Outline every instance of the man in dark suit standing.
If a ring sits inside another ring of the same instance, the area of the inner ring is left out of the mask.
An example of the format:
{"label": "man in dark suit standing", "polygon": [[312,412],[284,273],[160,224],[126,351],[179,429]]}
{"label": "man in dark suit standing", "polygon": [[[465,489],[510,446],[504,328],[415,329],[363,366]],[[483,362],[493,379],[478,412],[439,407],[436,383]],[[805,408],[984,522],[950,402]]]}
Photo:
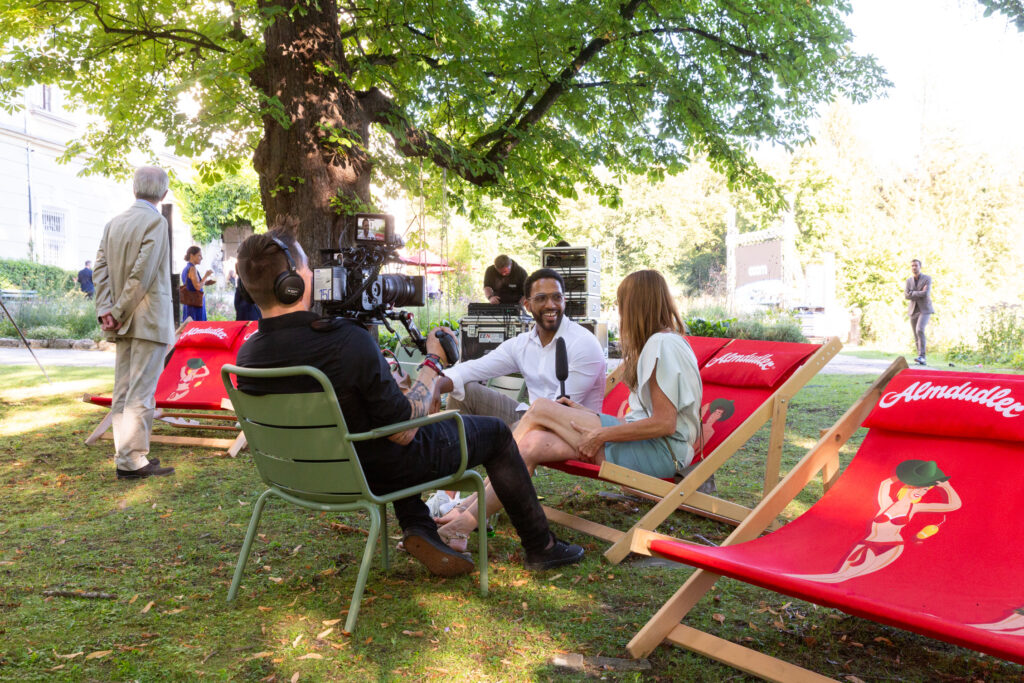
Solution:
{"label": "man in dark suit standing", "polygon": [[91,299],[94,293],[93,274],[91,267],[91,261],[87,260],[85,263],[85,267],[78,272],[76,280],[80,286],[81,290],[87,297]]}
{"label": "man in dark suit standing", "polygon": [[909,301],[908,308],[908,313],[913,331],[918,355],[915,362],[921,365],[926,365],[926,343],[925,328],[931,315],[934,311],[931,298],[932,277],[921,273],[921,262],[915,258],[911,264],[913,276],[906,281],[905,298]]}

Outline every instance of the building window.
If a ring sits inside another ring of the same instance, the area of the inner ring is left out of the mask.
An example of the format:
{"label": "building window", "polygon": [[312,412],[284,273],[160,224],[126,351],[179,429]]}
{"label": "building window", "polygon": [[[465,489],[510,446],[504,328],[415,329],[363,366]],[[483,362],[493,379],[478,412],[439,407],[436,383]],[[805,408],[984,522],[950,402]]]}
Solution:
{"label": "building window", "polygon": [[51,87],[47,85],[42,85],[42,90],[41,109],[48,112],[52,112],[52,94]]}
{"label": "building window", "polygon": [[61,265],[61,259],[65,249],[67,235],[65,213],[61,210],[54,208],[43,208],[41,212],[41,229],[40,262],[49,265]]}

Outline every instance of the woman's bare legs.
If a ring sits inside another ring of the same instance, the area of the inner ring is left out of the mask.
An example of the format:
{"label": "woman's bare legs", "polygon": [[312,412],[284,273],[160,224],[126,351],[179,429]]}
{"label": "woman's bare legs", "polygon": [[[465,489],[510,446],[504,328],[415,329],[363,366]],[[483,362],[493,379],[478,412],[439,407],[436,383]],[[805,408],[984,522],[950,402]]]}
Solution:
{"label": "woman's bare legs", "polygon": [[[514,434],[520,453],[531,475],[539,463],[566,461],[576,457],[575,441],[571,444],[553,430],[546,430],[544,426],[558,419],[564,420],[562,426],[578,438],[579,433],[571,426],[570,420],[583,427],[585,423],[590,429],[599,426],[600,419],[589,411],[570,408],[543,398],[533,405],[520,422]],[[446,540],[453,539],[457,542],[448,544],[460,550],[461,540],[478,527],[476,497],[469,496],[466,508],[445,524],[439,528],[439,534]],[[502,508],[502,504],[487,481],[486,491],[486,514],[490,516]],[[536,411],[534,418],[526,419]]]}
{"label": "woman's bare legs", "polygon": [[[542,430],[554,433],[575,450],[579,442],[580,430],[589,431],[601,427],[600,418],[594,413],[587,410],[569,407],[548,399],[538,399],[524,415],[513,432],[513,436],[522,451],[522,439],[528,432]],[[579,429],[575,428],[573,422]]]}

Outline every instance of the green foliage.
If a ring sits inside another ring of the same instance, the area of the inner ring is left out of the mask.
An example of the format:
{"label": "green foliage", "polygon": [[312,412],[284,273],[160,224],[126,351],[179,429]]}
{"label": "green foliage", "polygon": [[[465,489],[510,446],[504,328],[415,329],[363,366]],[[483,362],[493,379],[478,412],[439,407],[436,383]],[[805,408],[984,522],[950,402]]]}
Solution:
{"label": "green foliage", "polygon": [[731,337],[730,330],[732,324],[736,322],[735,318],[715,320],[708,320],[698,317],[686,318],[685,322],[689,333],[694,336],[711,337],[720,337],[722,338]]}
{"label": "green foliage", "polygon": [[970,345],[965,342],[960,341],[949,347],[945,354],[946,359],[951,362],[958,363],[969,363],[974,361],[977,356],[977,351]]}
{"label": "green foliage", "polygon": [[207,244],[214,240],[221,239],[223,230],[229,226],[244,225],[259,230],[265,229],[265,218],[260,200],[258,179],[251,173],[231,175],[205,175],[201,173],[199,182],[188,184],[176,181],[173,185],[174,193],[181,201],[184,219],[191,225],[191,236],[197,244]]}
{"label": "green foliage", "polygon": [[0,289],[10,290],[35,291],[37,296],[44,297],[61,295],[76,290],[76,273],[67,271],[55,266],[45,265],[29,261],[0,259]]}
{"label": "green foliage", "polygon": [[1021,308],[1020,304],[1010,305],[1005,304],[987,309],[978,333],[978,355],[985,362],[1002,363],[1010,361],[1024,348],[1024,315],[1021,315]]}
{"label": "green foliage", "polygon": [[[92,301],[74,293],[58,297],[40,298],[30,301],[8,304],[8,308],[18,326],[27,337],[43,339],[63,338],[99,340],[102,336],[96,317],[95,307]],[[0,336],[15,337],[17,333],[7,316],[0,316]]]}
{"label": "green foliage", "polygon": [[[889,85],[878,63],[849,49],[853,35],[843,22],[850,6],[842,0],[801,3],[760,2],[751,8],[722,0],[685,6],[673,1],[565,3],[559,0],[518,3],[413,3],[383,0],[338,12],[334,3],[280,2],[178,3],[167,0],[128,4],[9,0],[0,14],[0,100],[10,107],[18,88],[35,83],[59,84],[72,102],[103,119],[68,149],[66,156],[86,155],[90,171],[123,174],[131,149],[152,150],[155,130],[178,155],[213,158],[236,169],[252,156],[266,130],[287,130],[308,116],[340,119],[304,121],[321,157],[301,156],[323,207],[336,192],[321,172],[357,159],[356,174],[375,169],[404,190],[415,188],[420,157],[432,162],[425,172],[436,182],[442,167],[449,170],[452,205],[472,215],[486,197],[496,197],[541,240],[556,235],[560,201],[577,197],[581,184],[609,208],[618,204],[618,191],[593,170],[600,166],[619,176],[635,172],[657,181],[688,166],[692,154],[704,154],[732,188],[748,188],[762,205],[782,206],[780,188],[751,160],[751,142],[791,147],[811,138],[807,123],[821,104],[843,96],[859,103]],[[294,53],[296,75],[308,75],[307,90],[276,87],[263,64],[282,52]],[[312,20],[321,46],[266,43],[295,33],[285,23]],[[274,150],[259,148],[255,157],[259,172],[271,175]],[[178,104],[187,99],[198,103],[199,111],[184,113]],[[278,186],[277,178],[264,176],[264,193]],[[330,115],[323,102],[341,103]]]}

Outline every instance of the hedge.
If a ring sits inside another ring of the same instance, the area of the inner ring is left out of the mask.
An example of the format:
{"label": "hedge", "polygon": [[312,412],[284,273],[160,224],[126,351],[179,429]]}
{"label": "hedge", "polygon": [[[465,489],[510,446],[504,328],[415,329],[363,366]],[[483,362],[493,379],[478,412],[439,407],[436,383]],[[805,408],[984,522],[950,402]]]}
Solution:
{"label": "hedge", "polygon": [[59,296],[76,289],[77,285],[76,281],[77,273],[54,266],[45,265],[23,260],[8,260],[0,259],[0,289],[9,290],[33,290],[40,296]]}

